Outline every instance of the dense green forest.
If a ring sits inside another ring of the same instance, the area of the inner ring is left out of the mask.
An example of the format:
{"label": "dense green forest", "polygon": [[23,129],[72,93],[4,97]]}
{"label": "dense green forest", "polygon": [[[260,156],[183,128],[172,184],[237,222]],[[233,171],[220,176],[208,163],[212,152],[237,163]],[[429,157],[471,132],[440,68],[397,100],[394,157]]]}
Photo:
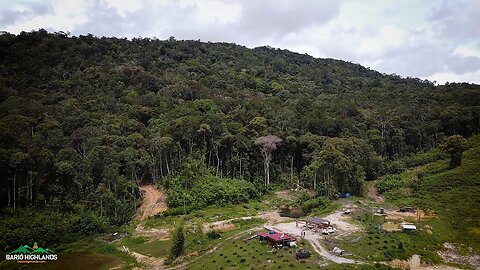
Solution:
{"label": "dense green forest", "polygon": [[[373,180],[387,173],[399,173],[406,166],[404,157],[437,146],[448,136],[456,134],[467,137],[480,131],[480,85],[454,83],[438,86],[426,80],[383,74],[360,65],[334,59],[317,59],[307,55],[266,47],[250,49],[235,44],[138,38],[132,40],[89,36],[72,37],[63,32],[51,33],[41,30],[16,35],[5,33],[0,34],[0,185],[1,226],[5,232],[0,239],[0,248],[32,239],[36,235],[55,243],[66,241],[60,232],[78,235],[94,233],[130,221],[140,200],[139,184],[153,182],[166,188],[173,214],[191,210],[215,203],[241,202],[258,197],[273,185],[316,190],[318,194],[333,198],[346,191],[359,196],[364,192],[364,181]],[[56,223],[57,234],[41,226],[49,222]],[[30,229],[16,230],[20,225]]]}

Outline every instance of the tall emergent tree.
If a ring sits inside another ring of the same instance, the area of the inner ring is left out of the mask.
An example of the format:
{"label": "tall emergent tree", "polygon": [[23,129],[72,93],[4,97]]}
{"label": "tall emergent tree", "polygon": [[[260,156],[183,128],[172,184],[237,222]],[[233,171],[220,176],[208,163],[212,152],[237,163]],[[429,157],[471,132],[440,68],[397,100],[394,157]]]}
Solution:
{"label": "tall emergent tree", "polygon": [[466,148],[465,142],[466,140],[460,135],[454,135],[445,139],[443,143],[440,146],[443,151],[450,155],[450,168],[454,168],[461,165],[462,154],[463,152]]}
{"label": "tall emergent tree", "polygon": [[277,136],[273,135],[266,135],[268,136],[263,136],[256,139],[255,141],[255,145],[258,145],[260,148],[262,156],[264,160],[264,162],[265,184],[268,186],[270,182],[269,167],[270,163],[272,159],[272,155],[273,151],[277,149],[277,147],[282,141],[282,139]]}
{"label": "tall emergent tree", "polygon": [[172,248],[171,246],[169,261],[173,261],[176,258],[183,254],[184,250],[184,244],[185,240],[184,235],[184,226],[183,221],[180,221],[175,230],[173,233],[173,235]]}

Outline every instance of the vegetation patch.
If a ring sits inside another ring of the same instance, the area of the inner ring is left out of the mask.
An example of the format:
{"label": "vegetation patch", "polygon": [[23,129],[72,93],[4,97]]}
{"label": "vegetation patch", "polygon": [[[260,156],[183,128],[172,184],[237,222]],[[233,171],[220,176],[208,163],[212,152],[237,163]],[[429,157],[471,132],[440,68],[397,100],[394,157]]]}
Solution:
{"label": "vegetation patch", "polygon": [[[191,269],[228,269],[232,268],[247,269],[314,269],[318,268],[317,260],[319,258],[315,255],[308,259],[302,260],[295,260],[295,253],[296,249],[292,248],[288,249],[274,249],[269,245],[261,242],[255,238],[246,242],[242,240],[250,235],[246,235],[238,239],[226,242],[216,251],[203,257],[192,266]],[[313,253],[313,249],[306,243],[306,249]]]}

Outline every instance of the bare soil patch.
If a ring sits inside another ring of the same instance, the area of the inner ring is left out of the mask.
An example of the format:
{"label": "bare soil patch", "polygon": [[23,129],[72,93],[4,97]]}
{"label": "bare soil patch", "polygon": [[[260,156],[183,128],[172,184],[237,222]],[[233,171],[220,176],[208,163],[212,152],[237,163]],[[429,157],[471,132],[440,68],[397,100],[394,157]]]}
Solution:
{"label": "bare soil patch", "polygon": [[385,209],[385,214],[386,214],[385,218],[386,220],[399,221],[405,221],[403,220],[414,221],[420,219],[430,218],[434,216],[432,215],[428,215],[422,210],[417,210],[414,212],[403,212],[396,210],[391,210]]}
{"label": "bare soil patch", "polygon": [[401,260],[397,259],[393,260],[389,263],[392,267],[404,269],[417,270],[459,270],[458,268],[450,267],[452,266],[442,265],[426,265],[421,263],[421,258],[420,256],[415,254],[408,260]]}
{"label": "bare soil patch", "polygon": [[346,236],[354,232],[361,230],[361,228],[350,223],[349,223],[351,219],[351,216],[347,215],[345,215],[343,211],[336,211],[336,212],[325,217],[325,219],[329,220],[333,226],[337,229],[336,236]]}
{"label": "bare soil patch", "polygon": [[382,203],[382,205],[385,201],[384,197],[379,194],[374,182],[370,182],[368,185],[368,191],[367,196],[372,199],[376,202],[378,203]]}
{"label": "bare soil patch", "polygon": [[[203,227],[203,232],[205,233],[210,231],[227,232],[232,230],[235,229],[235,225],[231,222],[236,219],[230,219],[228,220],[218,221],[204,224]],[[245,219],[249,219],[252,217],[248,217]]]}
{"label": "bare soil patch", "polygon": [[265,225],[270,225],[278,223],[285,222],[292,219],[287,217],[282,217],[276,210],[272,210],[270,211],[264,211],[260,213],[256,216],[249,216],[218,221],[203,224],[203,231],[205,232],[212,231],[216,231],[225,232],[233,230],[236,226],[231,222],[237,220],[248,220],[254,218],[258,218],[265,219],[266,221]]}
{"label": "bare soil patch", "polygon": [[330,252],[325,246],[321,244],[321,240],[323,237],[323,235],[309,230],[305,230],[299,223],[297,227],[296,222],[290,222],[288,223],[282,223],[274,225],[273,229],[290,234],[297,237],[300,237],[302,232],[305,232],[305,240],[309,241],[315,251],[323,258],[330,261],[337,263],[346,263],[350,264],[355,263],[360,263],[360,262],[350,259],[338,256]]}
{"label": "bare soil patch", "polygon": [[290,190],[281,190],[283,191],[279,191],[275,192],[275,196],[279,199],[288,200],[292,200],[293,198],[293,196]]}
{"label": "bare soil patch", "polygon": [[165,260],[140,254],[140,253],[129,251],[128,254],[129,254],[135,258],[137,262],[143,265],[143,267],[141,268],[134,268],[137,269],[162,269],[164,268]]}
{"label": "bare soil patch", "polygon": [[467,255],[463,255],[459,254],[459,249],[457,245],[448,242],[443,244],[444,249],[440,251],[437,251],[437,253],[443,260],[447,262],[460,264],[463,265],[470,265],[473,269],[480,270],[480,254]]}
{"label": "bare soil patch", "polygon": [[[300,221],[299,222],[279,223],[274,225],[273,228],[279,231],[291,234],[298,237],[304,232],[305,234],[305,239],[311,243],[315,251],[323,258],[328,261],[331,261],[337,263],[362,263],[362,262],[351,259],[338,256],[331,252],[321,241],[326,237],[320,232],[315,232],[304,227],[305,223]],[[343,210],[339,210],[323,218],[328,219],[337,230],[332,236],[335,237],[343,237],[362,229],[348,222],[352,219],[349,215],[345,215]],[[343,206],[351,207],[350,203],[346,202]]]}
{"label": "bare soil patch", "polygon": [[284,222],[291,220],[291,218],[287,217],[281,217],[278,211],[271,210],[273,211],[265,211],[258,214],[257,217],[260,218],[265,219],[267,225],[271,225],[274,224]]}
{"label": "bare soil patch", "polygon": [[389,222],[385,222],[382,226],[384,230],[390,232],[397,231],[401,231],[400,227],[398,226],[401,226],[397,223]]}
{"label": "bare soil patch", "polygon": [[166,196],[164,192],[155,188],[153,185],[144,185],[139,187],[143,194],[143,203],[139,208],[136,215],[136,220],[144,220],[150,216],[152,216],[162,212],[168,209],[166,202]]}
{"label": "bare soil patch", "polygon": [[148,239],[148,242],[157,241],[169,240],[170,238],[170,229],[166,228],[157,229],[155,228],[146,229],[145,227],[140,224],[136,227],[135,232],[136,235],[140,235]]}

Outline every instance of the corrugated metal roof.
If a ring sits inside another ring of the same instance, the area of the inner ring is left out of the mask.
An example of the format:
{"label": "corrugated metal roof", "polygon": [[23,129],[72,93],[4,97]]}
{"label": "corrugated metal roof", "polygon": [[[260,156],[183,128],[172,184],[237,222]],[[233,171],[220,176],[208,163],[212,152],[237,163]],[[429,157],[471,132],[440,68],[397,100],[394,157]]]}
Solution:
{"label": "corrugated metal roof", "polygon": [[402,229],[407,230],[416,230],[416,226],[413,224],[401,224]]}
{"label": "corrugated metal roof", "polygon": [[289,240],[293,240],[294,238],[287,234],[277,232],[273,234],[271,234],[264,232],[259,232],[256,234],[260,237],[262,237],[273,240],[274,241]]}
{"label": "corrugated metal roof", "polygon": [[293,238],[289,236],[289,235],[281,233],[277,233],[269,235],[270,238],[276,241],[292,239]]}
{"label": "corrugated metal roof", "polygon": [[264,232],[258,232],[257,235],[261,237],[267,237],[270,235],[268,233]]}
{"label": "corrugated metal roof", "polygon": [[316,217],[312,217],[307,220],[307,222],[318,224],[324,224],[326,223],[327,224],[331,222],[328,220],[319,218],[315,216]]}

